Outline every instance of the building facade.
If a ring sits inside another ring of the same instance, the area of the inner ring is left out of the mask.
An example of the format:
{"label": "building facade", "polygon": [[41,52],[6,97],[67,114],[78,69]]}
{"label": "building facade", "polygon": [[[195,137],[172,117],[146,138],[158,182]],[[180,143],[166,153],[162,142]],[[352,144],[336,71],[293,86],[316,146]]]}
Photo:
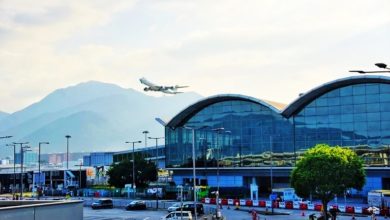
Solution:
{"label": "building facade", "polygon": [[[138,148],[134,149],[134,151],[135,155],[140,154],[147,160],[155,161],[158,160],[158,168],[163,169],[165,168],[165,147],[164,145],[160,145],[156,147],[146,147]],[[132,160],[133,152],[132,150],[125,150],[127,151],[122,151],[113,153],[113,163],[118,163],[125,160]]]}
{"label": "building facade", "polygon": [[86,166],[90,166],[94,167],[99,166],[108,166],[112,165],[113,161],[113,152],[94,152],[89,155],[87,155],[83,156],[83,165]]}
{"label": "building facade", "polygon": [[297,159],[309,148],[321,143],[346,147],[353,149],[364,161],[367,173],[367,182],[362,193],[372,189],[390,189],[389,159],[390,149],[390,77],[380,76],[356,76],[337,80],[324,84],[302,95],[286,107],[277,106],[265,101],[241,95],[220,95],[209,97],[193,104],[172,118],[165,128],[166,142],[166,167],[174,172],[174,179],[177,184],[188,184],[193,181],[192,172],[192,160],[193,131],[195,135],[195,158],[197,170],[197,183],[202,185],[217,186],[227,189],[234,187],[244,190],[249,189],[250,184],[258,184],[260,192],[269,192],[271,188],[285,187],[289,186],[289,175]]}

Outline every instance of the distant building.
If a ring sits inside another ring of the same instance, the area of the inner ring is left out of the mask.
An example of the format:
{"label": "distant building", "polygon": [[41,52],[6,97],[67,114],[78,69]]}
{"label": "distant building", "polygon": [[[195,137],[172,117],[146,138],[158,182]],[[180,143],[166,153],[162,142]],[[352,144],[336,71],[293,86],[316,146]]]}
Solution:
{"label": "distant building", "polygon": [[[47,164],[47,162],[50,164],[66,164],[67,158],[67,153],[52,153],[50,154],[43,154],[41,157],[41,159],[45,161]],[[82,153],[77,152],[73,153],[69,153],[69,163],[72,164],[79,164],[79,160],[83,159],[84,154],[85,155],[87,155],[90,153]]]}
{"label": "distant building", "polygon": [[83,156],[83,165],[86,166],[94,166],[92,167],[99,166],[110,166],[113,162],[113,152],[94,152],[87,155]]}
{"label": "distant building", "polygon": [[[28,166],[39,163],[38,162],[38,153],[33,151],[28,151],[24,153],[23,160],[23,165]],[[15,156],[15,163],[17,164],[21,164],[21,155],[20,153],[16,153]]]}
{"label": "distant building", "polygon": [[2,165],[6,165],[10,164],[11,160],[10,157],[6,157],[3,159],[1,159],[0,164]]}
{"label": "distant building", "polygon": [[62,163],[63,159],[62,160],[63,155],[61,154],[49,154],[48,158],[48,162],[51,164],[58,164]]}

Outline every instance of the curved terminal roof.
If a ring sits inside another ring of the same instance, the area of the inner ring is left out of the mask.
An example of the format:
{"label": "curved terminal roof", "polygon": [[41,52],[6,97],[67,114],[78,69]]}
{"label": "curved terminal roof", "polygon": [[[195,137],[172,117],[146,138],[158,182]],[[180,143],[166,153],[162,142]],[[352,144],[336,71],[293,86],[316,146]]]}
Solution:
{"label": "curved terminal roof", "polygon": [[175,128],[178,127],[182,126],[192,117],[197,113],[203,109],[208,106],[219,102],[228,101],[238,100],[251,102],[257,104],[267,107],[276,113],[280,114],[280,111],[278,109],[266,102],[252,97],[242,95],[234,94],[221,94],[223,95],[219,95],[208,97],[197,102],[189,106],[183,110],[169,121],[166,126],[167,127]]}
{"label": "curved terminal roof", "polygon": [[301,111],[304,107],[312,102],[312,101],[326,93],[339,88],[347,86],[356,84],[371,83],[383,83],[390,84],[390,77],[385,76],[371,75],[365,75],[363,76],[354,76],[340,79],[329,82],[319,86],[302,95],[285,108],[282,112],[283,116],[288,118],[296,114]]}

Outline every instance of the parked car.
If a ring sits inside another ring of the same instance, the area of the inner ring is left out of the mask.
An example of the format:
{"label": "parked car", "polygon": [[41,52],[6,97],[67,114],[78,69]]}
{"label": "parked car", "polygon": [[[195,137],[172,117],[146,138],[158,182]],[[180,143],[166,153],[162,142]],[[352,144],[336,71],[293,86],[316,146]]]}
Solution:
{"label": "parked car", "polygon": [[[185,202],[187,203],[183,203],[182,210],[185,211],[191,211],[192,215],[193,214],[195,213],[194,208],[194,203],[190,202]],[[204,214],[204,209],[203,204],[199,203],[197,203],[196,206],[197,206],[196,211],[197,209],[197,214]],[[181,209],[180,202],[178,206],[177,206],[175,211],[180,211]],[[174,207],[173,206],[171,210],[174,211]],[[168,209],[169,211],[169,208]]]}
{"label": "parked car", "polygon": [[111,208],[113,208],[113,203],[112,199],[100,199],[92,203],[91,208],[94,209]]}
{"label": "parked car", "polygon": [[192,215],[190,211],[174,211],[168,214],[163,217],[161,217],[161,220],[192,220]]}
{"label": "parked car", "polygon": [[177,211],[175,210],[180,210],[181,203],[175,203],[173,204],[169,207],[168,207],[167,211],[170,212]]}
{"label": "parked car", "polygon": [[135,200],[126,205],[125,209],[128,210],[144,210],[146,209],[146,205],[145,201],[137,200]]}

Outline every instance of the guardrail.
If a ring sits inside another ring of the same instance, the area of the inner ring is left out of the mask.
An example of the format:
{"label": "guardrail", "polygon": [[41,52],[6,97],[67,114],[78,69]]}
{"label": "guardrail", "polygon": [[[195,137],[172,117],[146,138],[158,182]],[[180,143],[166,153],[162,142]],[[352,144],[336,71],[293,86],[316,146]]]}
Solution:
{"label": "guardrail", "polygon": [[77,200],[69,201],[48,201],[50,200],[42,201],[28,201],[30,200],[24,201],[25,200],[14,201],[0,201],[0,215],[2,220],[44,220],[48,219],[65,220],[71,219],[74,220],[83,220],[83,206],[82,201]]}
{"label": "guardrail", "polygon": [[[315,211],[322,211],[323,209],[321,203],[300,202],[294,201],[285,201],[281,202],[277,201],[266,200],[256,200],[234,199],[229,199],[223,198],[219,200],[219,204],[223,206],[223,205],[228,206],[234,206],[241,207],[239,206],[254,207],[260,207],[288,209],[310,210]],[[329,204],[328,207],[328,211],[333,208],[337,209],[341,212],[352,214],[367,214],[367,215],[371,214],[370,207],[368,206],[339,205],[335,204]],[[373,212],[377,215],[390,216],[390,208],[383,208],[381,209],[377,209]],[[216,204],[216,198],[204,198],[200,201],[205,204]]]}

